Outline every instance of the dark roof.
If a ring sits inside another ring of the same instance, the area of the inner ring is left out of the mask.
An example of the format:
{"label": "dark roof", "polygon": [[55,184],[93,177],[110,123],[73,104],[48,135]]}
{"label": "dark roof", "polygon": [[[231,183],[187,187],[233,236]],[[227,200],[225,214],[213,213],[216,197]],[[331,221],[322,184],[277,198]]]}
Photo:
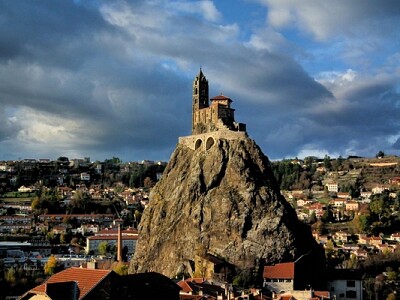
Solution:
{"label": "dark roof", "polygon": [[128,296],[129,294],[137,296],[137,299],[149,300],[155,299],[159,299],[170,300],[179,299],[179,295],[180,287],[173,281],[169,278],[159,273],[153,272],[148,272],[146,273],[142,273],[126,275],[119,278],[119,284],[122,288],[121,293],[126,292]]}
{"label": "dark roof", "polygon": [[333,280],[361,280],[362,278],[362,274],[361,270],[355,269],[332,269],[334,270],[330,270],[327,273],[328,280],[332,281]]}
{"label": "dark roof", "polygon": [[78,291],[78,287],[77,282],[73,281],[69,281],[71,282],[61,282],[49,283],[47,284],[46,293],[51,299],[65,300],[76,299],[79,293]]}

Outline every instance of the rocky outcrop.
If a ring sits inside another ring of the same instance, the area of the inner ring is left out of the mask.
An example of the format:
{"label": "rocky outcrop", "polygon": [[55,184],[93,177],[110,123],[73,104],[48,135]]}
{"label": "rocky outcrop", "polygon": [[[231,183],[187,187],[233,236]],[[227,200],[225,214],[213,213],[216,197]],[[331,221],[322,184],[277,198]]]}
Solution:
{"label": "rocky outcrop", "polygon": [[321,253],[311,234],[310,229],[298,220],[294,210],[281,195],[270,166],[270,162],[253,140],[245,137],[235,140],[220,139],[207,151],[199,149],[193,150],[183,144],[178,144],[169,162],[161,179],[151,191],[149,206],[145,209],[139,228],[140,236],[135,254],[130,266],[130,273],[156,271],[170,277],[175,276],[183,268],[190,273],[195,272],[193,264],[196,255],[211,254],[233,265],[239,270],[255,268],[261,269],[262,265],[295,260],[301,257],[309,257],[312,263],[321,263]]}

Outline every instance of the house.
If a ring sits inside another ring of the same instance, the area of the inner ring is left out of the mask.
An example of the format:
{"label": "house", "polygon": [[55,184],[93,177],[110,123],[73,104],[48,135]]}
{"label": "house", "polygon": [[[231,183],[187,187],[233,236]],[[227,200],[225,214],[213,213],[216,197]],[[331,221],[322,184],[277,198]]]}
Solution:
{"label": "house", "polygon": [[308,206],[309,212],[310,217],[314,212],[317,217],[317,218],[322,216],[323,215],[325,210],[326,210],[326,206],[323,204],[318,202],[313,204],[312,204]]}
{"label": "house", "polygon": [[312,204],[314,201],[310,199],[300,199],[296,201],[297,206],[300,207],[307,205]]}
{"label": "house", "polygon": [[372,192],[370,191],[361,191],[360,193],[360,197],[363,199],[370,199],[370,198],[372,194]]}
{"label": "house", "polygon": [[23,193],[28,193],[32,192],[32,188],[23,186],[22,186],[18,188],[18,192]]}
{"label": "house", "polygon": [[347,201],[348,200],[342,199],[334,199],[330,201],[330,204],[335,208],[340,208],[345,207],[345,205]]}
{"label": "house", "polygon": [[347,243],[348,241],[349,236],[351,235],[346,232],[340,231],[338,232],[337,232],[333,235],[333,239],[337,242]]}
{"label": "house", "polygon": [[90,174],[88,173],[81,173],[81,180],[86,181],[90,181]]}
{"label": "house", "polygon": [[114,272],[109,270],[89,269],[77,268],[73,267],[57,273],[50,277],[47,281],[25,293],[24,295],[20,297],[21,300],[30,299],[76,299],[94,299],[95,297],[99,299],[105,299],[105,295],[110,292],[111,286],[119,275]]}
{"label": "house", "polygon": [[363,235],[360,234],[359,237],[359,244],[369,245],[376,246],[382,244],[382,238],[380,237],[375,237],[377,236],[370,237]]}
{"label": "house", "polygon": [[356,256],[358,260],[365,260],[368,256],[368,251],[364,249],[360,248],[357,249],[351,252]]}
{"label": "house", "polygon": [[394,177],[389,180],[389,184],[396,185],[400,185],[400,177]]}
{"label": "house", "polygon": [[375,246],[380,252],[385,253],[394,252],[395,250],[394,248],[387,244],[379,244]]}
{"label": "house", "polygon": [[[228,284],[223,283],[219,284],[216,282],[206,280],[199,278],[187,278],[189,279],[179,281],[177,284],[180,288],[180,299],[226,299],[229,295],[229,299],[236,299],[234,293],[233,286]],[[200,298],[194,298],[198,296]],[[190,294],[191,298],[188,297]]]}
{"label": "house", "polygon": [[[88,253],[92,252],[97,255],[99,246],[103,242],[107,242],[111,246],[117,245],[118,235],[118,230],[102,230],[94,235],[87,237],[86,241],[86,252]],[[137,230],[133,230],[129,229],[129,230],[121,230],[122,238],[122,247],[127,247],[127,254],[133,254],[135,251],[138,238],[138,234]]]}
{"label": "house", "polygon": [[72,267],[55,274],[42,284],[30,290],[18,299],[25,300],[50,300],[54,299],[61,300],[84,300],[95,299],[99,300],[106,299],[117,299],[121,300],[136,299],[150,300],[154,299],[179,300],[179,292],[180,288],[173,281],[161,274],[152,272],[121,276],[110,270],[103,270],[92,268],[78,268]]}
{"label": "house", "polygon": [[324,186],[326,186],[328,191],[330,192],[334,192],[337,193],[339,189],[338,186],[337,182],[329,182]]}
{"label": "house", "polygon": [[346,211],[357,211],[359,210],[359,206],[360,206],[359,202],[355,201],[350,201],[346,203],[345,206]]}
{"label": "house", "polygon": [[370,239],[369,244],[375,246],[381,245],[382,243],[382,238],[380,237],[372,236],[374,237],[370,237]]}
{"label": "house", "polygon": [[263,276],[264,282],[262,287],[266,287],[273,292],[277,293],[281,293],[287,291],[291,291],[295,289],[295,262],[288,262],[286,263],[281,263],[271,266],[264,266]]}
{"label": "house", "polygon": [[362,290],[363,292],[362,277],[362,273],[360,270],[350,269],[332,269],[327,275],[327,284],[328,290],[331,294],[334,299],[346,299],[363,300]]}
{"label": "house", "polygon": [[390,240],[400,242],[400,233],[392,233],[390,237]]}
{"label": "house", "polygon": [[57,225],[53,227],[51,231],[52,233],[57,235],[58,234],[65,234],[67,231],[67,225],[65,224],[59,224],[61,225]]}
{"label": "house", "polygon": [[351,195],[350,197],[349,193],[345,192],[337,192],[337,198],[339,198],[349,200],[351,199]]}
{"label": "house", "polygon": [[372,194],[381,194],[383,191],[388,190],[389,190],[390,186],[388,185],[377,185],[373,188],[372,189]]}

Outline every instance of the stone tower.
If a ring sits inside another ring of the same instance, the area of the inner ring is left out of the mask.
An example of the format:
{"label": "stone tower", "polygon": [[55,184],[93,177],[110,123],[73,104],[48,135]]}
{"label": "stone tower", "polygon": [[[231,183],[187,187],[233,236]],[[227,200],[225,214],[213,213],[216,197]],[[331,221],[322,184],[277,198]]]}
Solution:
{"label": "stone tower", "polygon": [[192,109],[192,134],[201,133],[203,132],[198,132],[198,128],[196,129],[198,123],[200,119],[200,110],[204,109],[209,107],[209,91],[208,82],[201,69],[195,78],[193,84],[193,93],[192,102],[193,100]]}

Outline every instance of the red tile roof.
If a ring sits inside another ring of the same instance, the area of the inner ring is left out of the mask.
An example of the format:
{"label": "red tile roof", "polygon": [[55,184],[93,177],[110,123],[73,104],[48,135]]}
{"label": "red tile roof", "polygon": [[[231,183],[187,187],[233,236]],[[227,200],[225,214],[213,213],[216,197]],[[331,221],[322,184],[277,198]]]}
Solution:
{"label": "red tile roof", "polygon": [[263,276],[264,278],[275,279],[294,279],[294,269],[295,267],[294,262],[289,262],[287,263],[283,263],[277,264],[273,266],[265,266],[264,269]]}
{"label": "red tile roof", "polygon": [[32,292],[41,293],[46,293],[46,284],[50,283],[54,283],[69,282],[73,281],[77,283],[80,291],[78,300],[84,297],[104,279],[112,272],[111,270],[89,269],[71,267],[71,268],[62,271],[51,276],[47,281],[31,290]]}
{"label": "red tile roof", "polygon": [[196,278],[196,277],[194,278],[189,278],[185,279],[185,281],[190,282],[202,283],[205,282],[205,278],[199,277],[201,278]]}
{"label": "red tile roof", "polygon": [[190,286],[186,281],[180,281],[177,283],[179,287],[180,287],[183,292],[188,293],[193,292],[193,290]]}
{"label": "red tile roof", "polygon": [[314,291],[313,294],[314,292],[314,296],[321,298],[330,298],[330,292],[328,291]]}
{"label": "red tile roof", "polygon": [[232,101],[230,98],[225,96],[221,94],[221,95],[216,96],[210,99],[213,100],[218,100],[216,101],[221,100],[227,100]]}

